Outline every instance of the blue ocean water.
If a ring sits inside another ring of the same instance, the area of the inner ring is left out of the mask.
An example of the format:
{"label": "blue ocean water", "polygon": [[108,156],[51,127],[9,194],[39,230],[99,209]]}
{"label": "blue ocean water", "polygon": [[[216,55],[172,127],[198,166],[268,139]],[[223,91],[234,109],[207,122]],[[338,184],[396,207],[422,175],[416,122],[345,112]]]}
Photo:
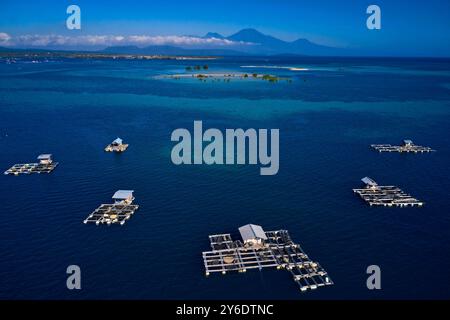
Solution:
{"label": "blue ocean water", "polygon": [[[0,226],[0,298],[24,299],[242,299],[339,299],[450,298],[450,232],[449,201],[450,60],[440,59],[306,58],[279,57],[273,58],[244,57],[201,62],[210,66],[208,72],[249,72],[268,73],[291,78],[292,82],[271,83],[264,81],[201,82],[193,79],[160,79],[160,75],[183,73],[186,66],[199,63],[186,61],[165,61],[56,59],[39,63],[23,59],[14,64],[0,63],[0,172],[17,162],[32,162],[39,153],[52,153],[60,165],[51,175],[0,176],[1,219]],[[249,223],[261,224],[266,230],[288,229],[293,239],[328,271],[336,285],[302,294],[286,271],[268,270],[205,277],[201,252],[209,249],[208,234],[231,232],[238,239],[237,227]],[[177,128],[192,128],[194,120],[202,120],[205,128],[280,128],[280,172],[274,176],[259,176],[259,166],[176,166],[171,163],[171,132]],[[423,208],[370,208],[351,192],[365,175],[383,184],[395,184],[427,203]],[[133,189],[140,209],[123,227],[86,225],[81,222],[99,205],[108,201],[117,189]],[[435,149],[436,153],[423,155],[379,154],[368,148],[371,143],[400,143],[405,137]],[[73,264],[80,265],[82,272],[82,291],[66,290],[66,267]],[[382,269],[382,291],[369,291],[366,287],[366,267],[375,264]],[[118,136],[130,144],[128,151],[118,155],[103,152],[103,147]],[[279,67],[308,68],[306,72]]]}

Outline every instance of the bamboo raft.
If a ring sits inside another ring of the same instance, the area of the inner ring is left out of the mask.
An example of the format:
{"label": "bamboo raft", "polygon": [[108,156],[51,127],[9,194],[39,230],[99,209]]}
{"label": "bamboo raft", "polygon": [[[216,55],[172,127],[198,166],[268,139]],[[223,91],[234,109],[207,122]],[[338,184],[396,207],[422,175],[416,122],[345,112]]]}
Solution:
{"label": "bamboo raft", "polygon": [[411,153],[426,153],[435,152],[435,150],[434,150],[429,147],[427,147],[416,145],[410,140],[403,140],[403,145],[399,146],[392,145],[388,144],[372,144],[371,147],[376,150],[380,152],[393,152],[404,153],[402,152]]}
{"label": "bamboo raft", "polygon": [[230,234],[218,234],[209,236],[212,251],[203,252],[203,259],[207,277],[212,273],[220,273],[225,274],[230,271],[236,271],[242,273],[250,269],[274,268],[287,270],[299,287],[301,291],[312,290],[325,286],[334,284],[326,272],[319,263],[311,260],[305,253],[300,246],[292,241],[287,230],[272,231],[265,232],[265,239],[263,243],[250,245],[247,243],[244,244],[240,241],[233,241]]}
{"label": "bamboo raft", "polygon": [[16,164],[4,172],[4,175],[13,175],[17,176],[23,174],[42,174],[40,173],[48,174],[52,172],[56,168],[59,163],[57,162],[53,162],[51,154],[44,154],[38,156],[39,163]]}
{"label": "bamboo raft", "polygon": [[366,188],[357,189],[353,189],[354,193],[358,194],[363,200],[371,206],[398,207],[419,206],[419,207],[424,205],[424,202],[418,200],[405,192],[399,188],[395,186],[379,186],[373,179],[366,177],[361,180],[366,184]]}
{"label": "bamboo raft", "polygon": [[124,225],[127,220],[138,210],[139,206],[137,205],[133,205],[132,202],[135,199],[132,195],[133,191],[124,190],[120,190],[115,193],[113,197],[116,201],[114,204],[103,204],[94,211],[84,220],[84,224],[93,223],[97,225],[104,224],[109,225],[113,224],[117,224]]}

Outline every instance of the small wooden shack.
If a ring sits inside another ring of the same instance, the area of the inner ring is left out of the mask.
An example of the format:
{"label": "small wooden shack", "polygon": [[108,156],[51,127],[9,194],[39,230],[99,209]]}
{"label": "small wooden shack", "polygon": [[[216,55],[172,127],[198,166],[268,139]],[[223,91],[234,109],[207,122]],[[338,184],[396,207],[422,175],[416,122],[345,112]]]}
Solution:
{"label": "small wooden shack", "polygon": [[119,190],[111,197],[115,200],[115,204],[132,204],[132,203],[134,200],[135,199],[133,195],[134,190]]}
{"label": "small wooden shack", "polygon": [[48,165],[52,163],[53,163],[52,156],[52,154],[42,154],[40,155],[39,155],[37,159],[38,159],[40,164],[44,165]]}
{"label": "small wooden shack", "polygon": [[267,240],[267,237],[262,227],[258,225],[251,224],[247,224],[239,228],[239,231],[243,240],[244,244],[247,244],[251,246],[258,246],[263,245],[265,240]]}

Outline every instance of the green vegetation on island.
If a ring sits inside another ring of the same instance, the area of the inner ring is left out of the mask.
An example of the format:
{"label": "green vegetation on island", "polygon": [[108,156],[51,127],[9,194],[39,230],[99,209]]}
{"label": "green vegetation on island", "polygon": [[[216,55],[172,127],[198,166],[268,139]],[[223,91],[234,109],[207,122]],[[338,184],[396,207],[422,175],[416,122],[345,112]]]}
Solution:
{"label": "green vegetation on island", "polygon": [[270,75],[264,75],[263,74],[262,79],[270,82],[278,82],[280,78],[276,76]]}
{"label": "green vegetation on island", "polygon": [[288,77],[282,77],[274,75],[269,74],[265,74],[251,73],[252,74],[244,73],[194,73],[189,72],[203,70],[207,71],[210,69],[208,65],[196,65],[194,66],[185,66],[186,74],[172,75],[168,77],[170,77],[177,80],[182,78],[189,77],[195,78],[203,82],[209,80],[213,82],[219,82],[222,80],[225,82],[230,82],[231,78],[244,79],[259,79],[273,83],[280,82],[278,81],[284,80],[288,83],[292,83],[292,79]]}

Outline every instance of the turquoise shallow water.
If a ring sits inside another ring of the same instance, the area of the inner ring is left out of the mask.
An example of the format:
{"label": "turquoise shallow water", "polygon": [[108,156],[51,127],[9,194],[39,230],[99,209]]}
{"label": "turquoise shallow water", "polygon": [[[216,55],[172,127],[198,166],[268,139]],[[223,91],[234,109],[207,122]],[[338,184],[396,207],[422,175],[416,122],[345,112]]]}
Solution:
{"label": "turquoise shallow water", "polygon": [[[155,79],[157,75],[183,73],[186,61],[109,61],[63,60],[34,64],[23,61],[10,65],[0,63],[0,168],[6,169],[14,163],[33,161],[37,154],[50,151],[61,165],[50,176],[0,177],[0,184],[3,206],[0,228],[1,298],[146,298],[163,299],[224,298],[303,299],[352,298],[449,298],[449,193],[450,65],[449,60],[284,58],[231,58],[209,62],[209,72],[264,72],[292,78],[292,82],[234,81],[227,83]],[[312,258],[319,261],[335,282],[335,286],[301,294],[287,272],[266,270],[205,278],[200,252],[209,249],[208,234],[230,232],[238,239],[237,228],[246,223],[262,224],[268,230],[286,228]],[[204,128],[280,128],[280,170],[277,176],[261,177],[258,166],[175,166],[170,162],[170,132],[179,127],[192,129],[194,120],[203,120]],[[369,208],[350,191],[360,185],[359,179],[367,175],[382,183],[395,184],[426,202],[426,207],[415,209]],[[136,202],[142,207],[124,227],[98,227],[81,224],[85,217],[101,203],[108,201],[115,190],[135,189]],[[370,143],[398,143],[406,137],[439,151],[428,155],[377,154],[369,149]],[[71,264],[81,265],[83,290],[70,293],[65,287],[65,268]],[[382,291],[367,291],[365,268],[372,263],[382,268]],[[131,144],[129,150],[121,155],[104,154],[103,147],[117,136]],[[244,69],[244,65],[304,67],[310,71],[290,71],[286,69]]]}

